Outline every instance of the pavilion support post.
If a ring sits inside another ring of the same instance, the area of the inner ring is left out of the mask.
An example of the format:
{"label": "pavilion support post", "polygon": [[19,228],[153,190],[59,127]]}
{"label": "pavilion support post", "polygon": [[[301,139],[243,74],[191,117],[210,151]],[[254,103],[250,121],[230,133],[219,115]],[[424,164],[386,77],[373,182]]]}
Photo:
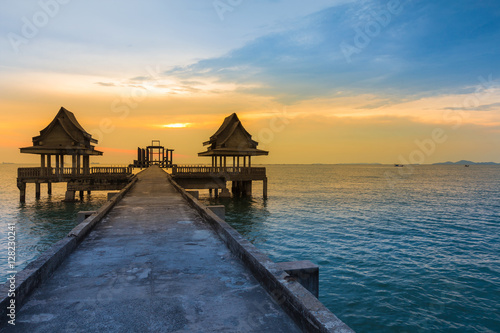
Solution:
{"label": "pavilion support post", "polygon": [[209,196],[212,197],[212,188],[210,188],[209,191]]}
{"label": "pavilion support post", "polygon": [[216,187],[214,190],[215,191],[214,194],[215,198],[218,198],[219,196],[219,191]]}
{"label": "pavilion support post", "polygon": [[72,174],[75,175],[77,174],[77,157],[79,156],[75,155],[72,155]]}
{"label": "pavilion support post", "polygon": [[67,190],[65,194],[65,198],[64,201],[69,202],[75,201],[75,191],[71,190]]}
{"label": "pavilion support post", "polygon": [[47,193],[48,195],[52,195],[52,184],[53,183],[49,182],[47,184]]}
{"label": "pavilion support post", "polygon": [[233,194],[233,196],[239,197],[241,195],[241,191],[240,182],[238,181],[232,181],[232,186],[231,190]]}
{"label": "pavilion support post", "polygon": [[26,183],[24,182],[20,182],[22,183],[18,183],[17,185],[20,191],[20,202],[23,203],[26,201]]}
{"label": "pavilion support post", "polygon": [[45,176],[46,174],[46,168],[45,170],[46,164],[45,165],[46,159],[46,157],[45,159],[46,154],[42,154],[40,155],[41,157],[41,176]]}
{"label": "pavilion support post", "polygon": [[268,195],[268,183],[267,178],[268,177],[264,178],[263,183],[263,195],[264,199],[267,199]]}
{"label": "pavilion support post", "polygon": [[79,175],[81,174],[81,156],[82,155],[78,154],[76,156],[77,161],[76,166],[76,174]]}
{"label": "pavilion support post", "polygon": [[252,181],[243,181],[242,183],[243,195],[246,196],[251,196],[252,194]]}
{"label": "pavilion support post", "polygon": [[55,173],[57,177],[60,173],[60,160],[59,155],[55,155],[55,169],[56,167],[55,172]]}
{"label": "pavilion support post", "polygon": [[84,196],[84,191],[82,190],[80,190],[79,193],[80,200],[83,200]]}
{"label": "pavilion support post", "polygon": [[52,176],[50,175],[52,175],[51,160],[51,156],[49,153],[47,156],[47,165],[48,175]]}
{"label": "pavilion support post", "polygon": [[90,160],[89,155],[84,155],[83,158],[83,163],[84,173],[85,175],[89,175],[90,173]]}
{"label": "pavilion support post", "polygon": [[36,199],[40,199],[41,185],[41,184],[37,182],[36,184],[35,182],[35,195]]}
{"label": "pavilion support post", "polygon": [[60,167],[61,171],[60,174],[63,175],[64,173],[64,156],[62,153],[60,156]]}
{"label": "pavilion support post", "polygon": [[88,195],[91,195],[91,191],[89,189],[87,192]]}
{"label": "pavilion support post", "polygon": [[249,156],[248,159],[248,166],[250,169],[251,165],[251,156]]}

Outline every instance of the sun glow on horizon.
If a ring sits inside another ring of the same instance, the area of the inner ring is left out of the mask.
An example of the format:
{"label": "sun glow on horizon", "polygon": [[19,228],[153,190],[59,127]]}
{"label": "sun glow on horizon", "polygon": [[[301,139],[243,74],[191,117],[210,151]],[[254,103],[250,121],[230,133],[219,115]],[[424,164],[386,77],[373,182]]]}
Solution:
{"label": "sun glow on horizon", "polygon": [[173,124],[168,124],[162,125],[162,127],[167,128],[183,128],[190,127],[191,125],[191,123],[171,123]]}

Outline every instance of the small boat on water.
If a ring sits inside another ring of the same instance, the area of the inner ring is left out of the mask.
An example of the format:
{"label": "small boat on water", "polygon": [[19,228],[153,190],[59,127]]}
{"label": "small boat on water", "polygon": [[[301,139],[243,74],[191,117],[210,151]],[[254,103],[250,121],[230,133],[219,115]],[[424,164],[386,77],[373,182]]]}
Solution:
{"label": "small boat on water", "polygon": [[467,165],[466,163],[465,167],[469,167],[468,163]]}
{"label": "small boat on water", "polygon": [[402,164],[394,164],[395,167],[404,167],[404,165]]}

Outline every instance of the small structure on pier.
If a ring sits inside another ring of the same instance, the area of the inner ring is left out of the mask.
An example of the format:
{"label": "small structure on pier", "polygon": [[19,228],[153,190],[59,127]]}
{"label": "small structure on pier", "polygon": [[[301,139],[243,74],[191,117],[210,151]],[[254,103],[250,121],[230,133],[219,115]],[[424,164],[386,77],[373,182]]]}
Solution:
{"label": "small structure on pier", "polygon": [[246,131],[235,112],[229,116],[225,118],[223,123],[216,133],[210,137],[210,140],[203,143],[204,146],[208,146],[207,151],[198,153],[198,156],[208,156],[212,157],[212,167],[227,167],[227,158],[232,159],[232,167],[251,167],[251,156],[268,156],[268,151],[257,149],[258,142],[252,140],[252,136]]}
{"label": "small structure on pier", "polygon": [[173,153],[174,149],[168,149],[161,145],[159,140],[152,140],[152,144],[144,148],[137,148],[137,158],[131,166],[131,167],[142,168],[146,168],[152,165],[157,165],[163,168],[169,168],[173,167]]}
{"label": "small structure on pier", "polygon": [[[92,138],[92,135],[85,131],[79,123],[73,113],[62,107],[48,126],[41,130],[39,135],[32,138],[33,146],[20,148],[20,153],[36,154],[41,156],[41,168],[18,168],[18,175],[17,184],[20,191],[20,201],[25,202],[26,183],[36,183],[36,197],[40,198],[40,183],[47,183],[49,195],[52,191],[52,183],[59,182],[67,182],[68,186],[66,194],[66,201],[74,200],[75,191],[80,191],[80,196],[83,196],[83,191],[100,190],[113,190],[120,189],[127,184],[131,175],[131,170],[127,168],[90,168],[90,156],[102,156],[102,152],[95,149],[93,144],[97,144],[97,140]],[[71,156],[71,167],[65,167],[65,156]],[[52,161],[54,157],[54,167]]]}
{"label": "small structure on pier", "polygon": [[211,167],[179,167],[173,168],[173,175],[175,180],[183,187],[193,189],[208,188],[210,191],[215,190],[215,195],[218,196],[218,190],[222,189],[221,196],[230,196],[229,190],[226,187],[226,181],[232,181],[232,192],[234,196],[245,195],[251,195],[252,191],[252,181],[260,180],[263,181],[263,195],[267,198],[267,180],[265,168],[256,168],[252,167],[252,157],[257,156],[267,156],[268,152],[257,148],[258,142],[252,140],[252,136],[246,131],[235,112],[224,119],[223,123],[217,131],[203,145],[208,146],[207,150],[198,154],[198,156],[209,156],[212,158]]}

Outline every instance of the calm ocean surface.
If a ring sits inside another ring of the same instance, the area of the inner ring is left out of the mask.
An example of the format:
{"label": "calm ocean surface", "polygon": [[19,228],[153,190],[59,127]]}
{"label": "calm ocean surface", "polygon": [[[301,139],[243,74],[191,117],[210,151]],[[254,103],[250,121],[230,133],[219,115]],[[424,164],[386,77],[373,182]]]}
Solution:
{"label": "calm ocean surface", "polygon": [[[206,204],[223,203],[227,208],[227,221],[275,261],[310,260],[320,266],[320,300],[341,319],[358,332],[500,332],[500,166],[422,166],[399,168],[375,165],[272,165],[268,167],[269,200],[263,201],[260,183],[254,184],[254,199],[202,199]],[[105,192],[95,192],[80,203],[62,203],[64,185],[56,186],[51,199],[42,193],[42,200],[35,201],[33,185],[28,185],[27,203],[20,205],[15,181],[17,165],[0,165],[0,222],[0,276],[5,277],[7,232],[6,223],[15,221],[18,234],[18,270],[57,240],[65,236],[75,224],[76,211],[94,209],[105,203]]]}

